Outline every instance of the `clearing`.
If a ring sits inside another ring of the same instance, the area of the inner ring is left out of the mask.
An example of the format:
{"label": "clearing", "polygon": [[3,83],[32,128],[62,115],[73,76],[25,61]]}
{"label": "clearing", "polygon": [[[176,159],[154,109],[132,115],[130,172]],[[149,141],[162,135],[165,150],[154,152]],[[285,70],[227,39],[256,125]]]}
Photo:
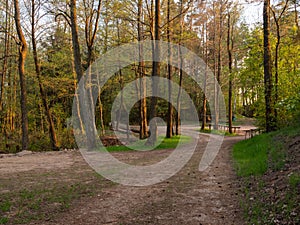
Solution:
{"label": "clearing", "polygon": [[[22,156],[0,157],[0,224],[43,224],[47,225],[90,224],[173,224],[243,224],[242,213],[240,208],[239,183],[233,169],[231,153],[233,145],[244,138],[245,136],[225,137],[222,147],[217,157],[209,169],[204,172],[198,172],[199,163],[209,138],[207,135],[201,135],[194,155],[187,165],[178,174],[163,182],[149,187],[129,187],[116,184],[103,178],[95,173],[87,164],[82,157],[79,151],[73,150],[68,151],[36,153]],[[116,152],[111,154],[125,162],[137,161],[156,162],[168,156],[172,150],[158,150],[146,152]]]}

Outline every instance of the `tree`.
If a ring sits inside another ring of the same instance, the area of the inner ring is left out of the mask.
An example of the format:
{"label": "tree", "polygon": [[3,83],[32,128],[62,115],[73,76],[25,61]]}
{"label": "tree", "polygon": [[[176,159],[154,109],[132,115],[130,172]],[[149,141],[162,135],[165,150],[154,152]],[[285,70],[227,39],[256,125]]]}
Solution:
{"label": "tree", "polygon": [[22,122],[22,150],[27,150],[29,146],[28,127],[28,122],[27,101],[27,92],[26,88],[25,69],[25,62],[28,50],[27,42],[26,41],[22,28],[21,24],[20,11],[19,0],[15,0],[14,3],[15,14],[14,16],[16,28],[19,40],[19,60],[18,64],[20,81],[21,93],[20,104],[21,102]]}
{"label": "tree", "polygon": [[160,61],[159,63],[160,55],[160,41],[161,35],[160,20],[161,22],[160,0],[155,0],[155,43],[153,55],[153,59],[152,80],[152,94],[150,106],[150,120],[152,120],[150,124],[150,136],[146,144],[149,145],[154,145],[157,140],[158,133],[157,132],[157,123],[155,120],[155,118],[157,114],[157,97],[156,97],[158,93],[158,81],[157,79],[160,75]]}
{"label": "tree", "polygon": [[270,38],[270,0],[264,0],[263,13],[263,20],[264,42],[264,74],[265,96],[265,103],[266,111],[265,109],[266,123],[266,131],[269,132],[276,130],[274,106],[273,92],[272,65],[271,51]]}
{"label": "tree", "polygon": [[[281,19],[287,9],[289,1],[290,0],[285,0],[284,6],[277,19],[275,9],[271,8],[276,26],[276,44],[274,64],[275,68],[275,101],[275,105],[278,101],[278,91],[279,73],[279,52],[281,41],[280,22]],[[278,117],[278,112],[276,108],[275,109],[275,115],[274,122],[277,123]]]}
{"label": "tree", "polygon": [[[140,112],[140,139],[144,139],[148,136],[147,125],[147,109],[146,94],[146,90],[145,69],[145,63],[143,59],[144,50],[142,42],[139,45],[139,63],[138,72],[140,80],[140,104],[139,108]],[[137,19],[138,25],[138,41],[140,42],[144,40],[143,18],[143,0],[138,0],[138,15]]]}
{"label": "tree", "polygon": [[[181,50],[181,48],[179,48],[179,62],[180,66],[179,73],[179,89],[177,99],[177,107],[176,122],[176,126],[175,131],[176,135],[180,135],[180,128],[181,110],[181,102],[180,104],[182,91],[183,79],[183,69],[182,71],[184,61],[183,56]],[[181,45],[183,33],[184,24],[183,5],[183,0],[181,0],[180,3],[180,22],[179,45]]]}
{"label": "tree", "polygon": [[5,32],[6,30],[4,37],[4,56],[1,76],[0,91],[1,89],[0,96],[0,111],[4,110],[3,109],[4,91],[5,85],[5,81],[7,70],[8,61],[8,57],[10,45],[9,32],[10,28],[9,19],[9,12],[8,8],[9,8],[8,0],[6,0],[5,3],[5,12],[6,10],[5,19]]}
{"label": "tree", "polygon": [[[37,20],[36,19],[36,14],[38,14],[36,10],[37,5],[35,4],[42,4],[40,3],[41,2],[37,3],[33,0],[31,2],[31,37],[33,53],[35,68],[36,74],[38,81],[40,93],[47,118],[49,126],[50,138],[51,143],[53,151],[54,150],[58,150],[58,143],[56,135],[56,133],[52,116],[50,109],[48,105],[47,98],[41,78],[41,69],[40,62],[37,49],[36,32],[36,24],[40,21],[37,21],[41,18],[37,18]],[[37,6],[40,7],[40,5]]]}
{"label": "tree", "polygon": [[[85,84],[87,88],[83,88],[81,93],[83,96],[78,97],[86,101],[80,101],[77,103],[81,109],[83,106],[86,111],[86,115],[83,116],[84,120],[86,135],[87,144],[89,149],[94,149],[96,146],[96,132],[94,112],[94,106],[93,101],[91,95],[91,76],[88,74],[85,78]],[[79,41],[78,30],[77,17],[77,13],[76,0],[71,0],[70,5],[70,10],[71,30],[72,34],[73,52],[75,65],[75,69],[77,76],[77,82],[81,82],[80,81],[83,75],[80,46]]]}
{"label": "tree", "polygon": [[228,109],[229,129],[229,133],[232,133],[232,129],[233,123],[232,125],[233,119],[232,121],[233,116],[232,105],[232,52],[233,44],[231,30],[231,16],[229,11],[228,16],[228,31],[227,42],[228,58],[229,76],[229,84]]}
{"label": "tree", "polygon": [[172,84],[173,70],[173,66],[171,65],[172,61],[172,49],[171,44],[172,34],[170,21],[171,19],[171,0],[168,0],[167,13],[167,30],[168,48],[168,90],[169,98],[168,107],[167,126],[167,131],[166,136],[167,138],[171,138],[173,135],[173,114],[172,95]]}

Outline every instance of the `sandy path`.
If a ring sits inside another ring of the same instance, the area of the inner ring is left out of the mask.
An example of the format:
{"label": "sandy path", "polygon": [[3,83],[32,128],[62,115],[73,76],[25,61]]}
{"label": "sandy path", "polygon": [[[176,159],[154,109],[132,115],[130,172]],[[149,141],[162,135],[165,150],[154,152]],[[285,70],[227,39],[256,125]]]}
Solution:
{"label": "sandy path", "polygon": [[[60,225],[77,224],[75,225],[114,224],[210,224],[242,224],[239,203],[238,188],[230,157],[232,145],[244,137],[226,137],[217,157],[209,169],[203,173],[198,171],[199,162],[207,144],[207,137],[202,137],[199,142],[195,153],[189,163],[176,175],[164,182],[148,187],[128,187],[112,183],[108,181],[103,182],[96,196],[81,198],[73,203],[70,209],[57,215],[49,221],[39,221],[30,224]],[[0,178],[7,182],[7,177],[23,180],[24,186],[26,182],[42,182],[34,180],[42,178],[36,174],[45,173],[55,173],[59,179],[81,179],[84,183],[94,178],[84,174],[92,174],[91,170],[77,151],[66,151],[54,153],[38,153],[21,157],[10,157],[0,159]],[[155,161],[168,156],[172,150],[161,150],[163,151],[140,152],[114,153],[117,158],[126,161],[133,158],[138,160]],[[6,193],[5,185],[0,188],[0,193]],[[43,182],[50,182],[48,179]]]}

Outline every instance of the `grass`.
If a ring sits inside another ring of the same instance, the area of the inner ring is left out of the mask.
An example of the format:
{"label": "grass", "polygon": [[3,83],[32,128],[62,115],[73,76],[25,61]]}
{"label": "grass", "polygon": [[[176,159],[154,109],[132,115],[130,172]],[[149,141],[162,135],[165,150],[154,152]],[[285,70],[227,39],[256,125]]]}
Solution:
{"label": "grass", "polygon": [[233,157],[235,162],[237,173],[240,177],[245,177],[253,175],[263,175],[269,167],[275,171],[280,170],[284,166],[286,157],[286,151],[282,142],[285,139],[295,137],[300,134],[300,127],[290,127],[285,129],[270,133],[259,135],[247,140],[238,143],[234,146],[233,151]]}
{"label": "grass", "polygon": [[[241,177],[241,181],[243,185],[243,192],[244,196],[241,200],[241,205],[244,210],[245,217],[249,224],[277,224],[276,220],[291,221],[291,219],[298,224],[299,219],[290,215],[296,215],[294,211],[299,209],[298,198],[299,193],[298,189],[300,182],[300,173],[294,173],[280,181],[280,185],[285,188],[279,193],[276,192],[272,194],[265,190],[275,188],[270,186],[276,178],[276,176],[280,176],[282,169],[284,168],[288,158],[286,143],[292,138],[300,135],[300,127],[290,127],[288,128],[271,133],[259,135],[252,138],[238,143],[233,147],[233,157],[237,174]],[[277,200],[274,201],[275,196]]]}
{"label": "grass", "polygon": [[233,157],[235,160],[236,169],[239,176],[245,177],[253,175],[263,175],[267,171],[268,167],[268,152],[270,147],[271,139],[268,134],[262,134],[264,135],[256,136],[251,139],[237,143],[234,147],[233,152]]}
{"label": "grass", "polygon": [[5,200],[2,202],[0,202],[0,224],[4,224],[8,223],[9,219],[6,217],[7,216],[1,215],[10,211],[12,205],[10,201],[9,200]]}
{"label": "grass", "polygon": [[[17,192],[12,192],[6,195],[5,199],[10,199],[10,201],[1,199],[4,202],[0,202],[0,224],[6,224],[9,222],[13,224],[26,224],[32,221],[36,221],[48,219],[52,217],[57,213],[65,211],[69,208],[74,200],[78,199],[84,195],[92,194],[93,190],[85,184],[78,183],[73,185],[65,185],[58,187],[46,188],[48,187],[42,187],[31,189],[24,189]],[[9,218],[9,214],[12,208],[15,214],[13,218]]]}
{"label": "grass", "polygon": [[[192,138],[188,136],[175,136],[169,139],[164,137],[165,136],[160,136],[157,141],[157,145],[153,150],[168,149],[173,149],[177,147],[180,143],[180,145],[190,143],[192,140]],[[140,140],[128,146],[112,146],[106,147],[107,151],[110,152],[130,151],[134,150],[134,149],[143,151],[150,150],[154,147],[144,145],[146,144],[146,140]]]}
{"label": "grass", "polygon": [[293,188],[291,189],[296,189],[297,187],[300,183],[300,174],[292,174],[289,178],[289,185]]}

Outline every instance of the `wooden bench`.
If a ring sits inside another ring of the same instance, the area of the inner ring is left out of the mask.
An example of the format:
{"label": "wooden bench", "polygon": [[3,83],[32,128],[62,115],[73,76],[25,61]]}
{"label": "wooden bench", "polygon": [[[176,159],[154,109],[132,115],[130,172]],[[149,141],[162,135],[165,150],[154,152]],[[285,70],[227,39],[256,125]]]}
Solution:
{"label": "wooden bench", "polygon": [[[219,126],[218,124],[218,126],[220,130],[229,131],[229,125],[220,124]],[[240,130],[241,127],[239,126],[232,126],[233,133],[236,133],[237,130]]]}
{"label": "wooden bench", "polygon": [[248,138],[253,138],[253,137],[262,133],[263,131],[262,129],[256,128],[257,129],[253,129],[245,130],[245,138],[246,140],[248,135],[250,137]]}

